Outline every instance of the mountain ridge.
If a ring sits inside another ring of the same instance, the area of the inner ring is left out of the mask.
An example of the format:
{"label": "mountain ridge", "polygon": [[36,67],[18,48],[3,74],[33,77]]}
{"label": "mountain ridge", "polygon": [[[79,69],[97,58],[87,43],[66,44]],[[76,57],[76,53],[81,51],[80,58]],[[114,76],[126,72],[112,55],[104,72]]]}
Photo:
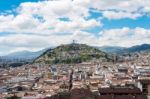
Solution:
{"label": "mountain ridge", "polygon": [[[117,54],[131,53],[143,51],[150,51],[150,44],[142,44],[140,45],[136,45],[131,47],[125,48],[127,47],[113,46],[101,46],[103,47],[96,46],[92,46],[102,51],[107,53],[114,54],[114,53]],[[51,47],[49,48],[45,48],[45,49],[34,52],[30,51],[25,51],[27,50],[11,53],[10,54],[3,56],[0,57],[2,58],[8,59],[19,58],[25,59],[27,58],[34,59],[38,57],[45,52],[49,50],[47,49],[52,49],[56,47]]]}
{"label": "mountain ridge", "polygon": [[47,49],[42,49],[44,50],[35,51],[35,52],[24,50],[25,51],[20,51],[11,53],[4,56],[1,57],[8,59],[6,58],[11,59],[32,59],[37,57],[45,51]]}
{"label": "mountain ridge", "polygon": [[120,47],[116,46],[118,47],[114,46],[108,46],[98,47],[99,49],[103,51],[108,53],[119,54],[132,53],[144,51],[150,51],[150,44],[140,44],[142,45],[137,45],[129,47]]}

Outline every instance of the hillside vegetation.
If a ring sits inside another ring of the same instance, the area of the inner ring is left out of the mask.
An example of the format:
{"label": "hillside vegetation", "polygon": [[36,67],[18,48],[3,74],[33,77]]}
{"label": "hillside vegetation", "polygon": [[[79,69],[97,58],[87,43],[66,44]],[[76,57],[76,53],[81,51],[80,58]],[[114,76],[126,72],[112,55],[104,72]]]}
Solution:
{"label": "hillside vegetation", "polygon": [[36,63],[46,63],[50,64],[65,63],[78,63],[85,62],[90,60],[97,59],[106,60],[106,61],[110,60],[108,55],[106,53],[99,50],[93,47],[87,46],[89,45],[81,44],[70,44],[66,45],[62,45],[57,47],[53,49],[49,49],[41,55],[36,59],[33,61]]}

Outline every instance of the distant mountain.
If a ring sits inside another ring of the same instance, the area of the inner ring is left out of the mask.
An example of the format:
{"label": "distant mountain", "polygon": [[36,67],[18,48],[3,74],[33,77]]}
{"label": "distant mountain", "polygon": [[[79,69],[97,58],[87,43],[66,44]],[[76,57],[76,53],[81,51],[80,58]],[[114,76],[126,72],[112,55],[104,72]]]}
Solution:
{"label": "distant mountain", "polygon": [[141,44],[143,45],[138,45],[126,48],[124,47],[108,46],[99,47],[97,48],[107,53],[121,54],[128,53],[132,53],[144,51],[150,51],[150,44]]}
{"label": "distant mountain", "polygon": [[146,51],[150,50],[150,44],[141,44],[143,45],[138,45],[128,48],[125,49],[126,52],[131,52],[129,53],[136,52]]}
{"label": "distant mountain", "polygon": [[113,46],[101,46],[103,47],[99,47],[97,48],[103,51],[109,53],[116,53],[120,52],[125,49],[125,47]]}
{"label": "distant mountain", "polygon": [[104,52],[99,50],[99,49],[83,44],[73,44],[75,43],[71,44],[63,45],[57,47],[53,49],[49,49],[46,51],[36,59],[35,59],[34,63],[50,63],[54,64],[61,63],[79,63],[89,61],[93,59],[100,59],[109,60],[109,56],[108,54]]}
{"label": "distant mountain", "polygon": [[35,52],[27,51],[23,51],[11,53],[5,56],[3,56],[3,58],[8,59],[33,59],[39,56],[44,52],[47,50],[45,49]]}

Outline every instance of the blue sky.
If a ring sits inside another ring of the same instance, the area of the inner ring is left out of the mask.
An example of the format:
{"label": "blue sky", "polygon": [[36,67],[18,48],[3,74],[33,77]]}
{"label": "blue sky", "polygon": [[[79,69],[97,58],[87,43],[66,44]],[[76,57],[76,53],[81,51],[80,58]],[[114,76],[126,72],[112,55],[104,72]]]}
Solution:
{"label": "blue sky", "polygon": [[0,0],[0,11],[3,12],[4,11],[5,12],[7,10],[11,10],[17,8],[21,3],[26,2],[36,2],[40,0]]}
{"label": "blue sky", "polygon": [[99,46],[121,46],[128,47],[145,43],[150,43],[150,3],[146,0],[139,1],[135,0],[120,0],[122,1],[116,0],[96,0],[93,3],[92,0],[80,1],[82,0],[21,0],[0,0],[0,55],[4,55],[12,52],[26,50],[32,51],[36,51],[47,47],[56,46],[62,44],[67,44],[75,40],[80,43],[85,43],[90,45]]}

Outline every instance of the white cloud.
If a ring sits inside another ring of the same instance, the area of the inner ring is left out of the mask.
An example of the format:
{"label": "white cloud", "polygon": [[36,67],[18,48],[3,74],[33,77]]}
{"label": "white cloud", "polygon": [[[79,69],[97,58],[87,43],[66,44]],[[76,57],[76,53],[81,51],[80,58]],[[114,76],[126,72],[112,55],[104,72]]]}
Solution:
{"label": "white cloud", "polygon": [[[137,11],[137,9],[141,6],[141,2],[145,2],[147,0],[95,0],[95,2],[93,2],[93,6],[100,10],[106,10],[111,9],[120,10],[129,11],[130,12]],[[140,1],[140,5],[139,3]],[[92,3],[92,0],[91,1]]]}
{"label": "white cloud", "polygon": [[[101,26],[101,22],[96,21],[96,19],[90,19],[88,20],[85,18],[89,16],[89,8],[79,5],[76,3],[70,0],[61,0],[57,1],[53,0],[55,1],[44,1],[32,3],[31,2],[23,3],[16,9],[18,10],[16,10],[18,14],[16,16],[12,15],[8,15],[4,16],[5,15],[0,15],[0,22],[2,19],[2,22],[0,24],[0,32],[6,32],[25,33],[34,33],[42,35],[50,35],[54,33],[72,32],[76,30],[78,30],[90,28],[98,26]],[[62,21],[58,19],[60,18],[64,18],[64,17],[69,19],[71,21]]]}
{"label": "white cloud", "polygon": [[1,37],[0,38],[1,51],[3,49],[7,49],[7,52],[6,52],[2,54],[7,54],[7,53],[16,51],[25,50],[29,50],[34,51],[45,48],[56,46],[62,44],[67,44],[72,42],[72,40],[77,40],[78,44],[79,43],[94,44],[92,43],[96,42],[95,36],[91,34],[86,32],[77,31],[72,34],[58,35],[54,35],[42,36],[32,35],[18,34],[12,35]]}
{"label": "white cloud", "polygon": [[[93,2],[92,0],[88,0],[84,1],[78,0],[50,0],[51,1],[32,2],[22,3],[17,9],[17,15],[10,14],[6,15],[0,15],[0,32],[6,32],[27,33],[34,33],[42,35],[48,35],[52,33],[69,32],[67,33],[77,30],[85,29],[94,27],[98,26],[102,26],[102,22],[95,20],[97,19],[91,19],[87,20],[86,18],[91,15],[90,14],[89,12],[90,8],[93,8],[102,13],[102,16],[107,18],[110,19],[117,19],[128,18],[135,19],[149,12],[149,5],[150,5],[147,0],[96,0]],[[66,21],[64,22],[59,20],[59,18],[63,18],[63,17],[67,18],[71,21]]]}
{"label": "white cloud", "polygon": [[138,27],[134,29],[129,29],[131,28],[123,27],[125,28],[117,29],[105,30],[101,32],[100,31],[100,35],[101,35],[99,39],[102,45],[107,45],[120,46],[129,47],[135,45],[147,43],[148,45],[150,41],[149,37],[150,39],[150,30],[148,29],[146,29]]}
{"label": "white cloud", "polygon": [[[17,9],[17,14],[16,16],[11,14],[5,15],[0,15],[0,32],[10,32],[25,33],[48,34],[58,32],[72,32],[75,30],[77,30],[89,28],[98,26],[102,26],[102,23],[98,21],[95,19],[90,20],[86,20],[86,18],[91,15],[90,14],[89,12],[90,8],[93,8],[102,13],[103,17],[105,17],[109,19],[117,19],[128,18],[135,19],[149,13],[149,9],[150,3],[146,0],[95,0],[94,2],[91,0],[82,1],[80,0],[52,0],[48,1],[32,2],[22,3]],[[58,19],[63,17],[67,18],[71,20],[68,22],[63,22]]]}
{"label": "white cloud", "polygon": [[76,40],[78,43],[82,43],[87,44],[94,46],[102,46],[106,45],[111,46],[118,46],[129,47],[131,46],[150,42],[150,30],[138,27],[133,29],[127,28],[129,27],[124,27],[124,28],[105,30],[104,30],[99,33],[99,36],[94,36],[96,35],[87,32],[77,31],[71,34],[57,35],[40,36],[34,35],[29,36],[29,35],[22,34],[18,34],[1,37],[0,36],[0,41],[1,49],[10,49],[6,51],[8,52],[6,53],[10,52],[24,50],[29,50],[33,51],[45,48],[52,46],[56,46],[62,44],[67,44],[72,42],[72,40]]}
{"label": "white cloud", "polygon": [[117,12],[113,11],[103,11],[102,13],[104,17],[105,17],[109,19],[119,19],[126,18],[135,19],[142,16],[142,14],[129,12],[125,12],[121,11]]}
{"label": "white cloud", "polygon": [[[144,15],[150,12],[150,5],[149,0],[93,0],[79,0],[48,0],[50,1],[30,2],[22,3],[16,10],[16,14],[8,14],[4,15],[0,13],[0,33],[13,33],[10,35],[0,36],[0,49],[4,51],[5,49],[9,50],[5,53],[9,52],[21,50],[25,49],[28,50],[36,50],[47,47],[51,46],[55,46],[64,43],[70,43],[74,39],[81,43],[86,43],[86,44],[102,46],[103,45],[111,45],[126,46],[130,46],[143,43],[149,43],[150,34],[150,30],[138,27],[134,29],[126,28],[128,27],[118,29],[102,30],[99,36],[94,36],[96,35],[92,33],[84,32],[82,31],[90,28],[101,27],[103,23],[100,22],[100,20],[94,18],[88,19],[90,15],[89,11],[93,8],[98,12],[102,13],[102,17],[110,19],[117,19],[128,18],[135,19]],[[63,21],[59,18],[66,18],[70,21]]]}
{"label": "white cloud", "polygon": [[128,18],[135,19],[144,15],[148,15],[146,14],[150,13],[150,5],[149,0],[94,0],[94,3],[93,0],[86,0],[86,2],[79,0],[75,0],[75,1],[84,6],[97,9],[98,11],[103,13],[103,17],[105,17],[111,19],[117,19]]}

